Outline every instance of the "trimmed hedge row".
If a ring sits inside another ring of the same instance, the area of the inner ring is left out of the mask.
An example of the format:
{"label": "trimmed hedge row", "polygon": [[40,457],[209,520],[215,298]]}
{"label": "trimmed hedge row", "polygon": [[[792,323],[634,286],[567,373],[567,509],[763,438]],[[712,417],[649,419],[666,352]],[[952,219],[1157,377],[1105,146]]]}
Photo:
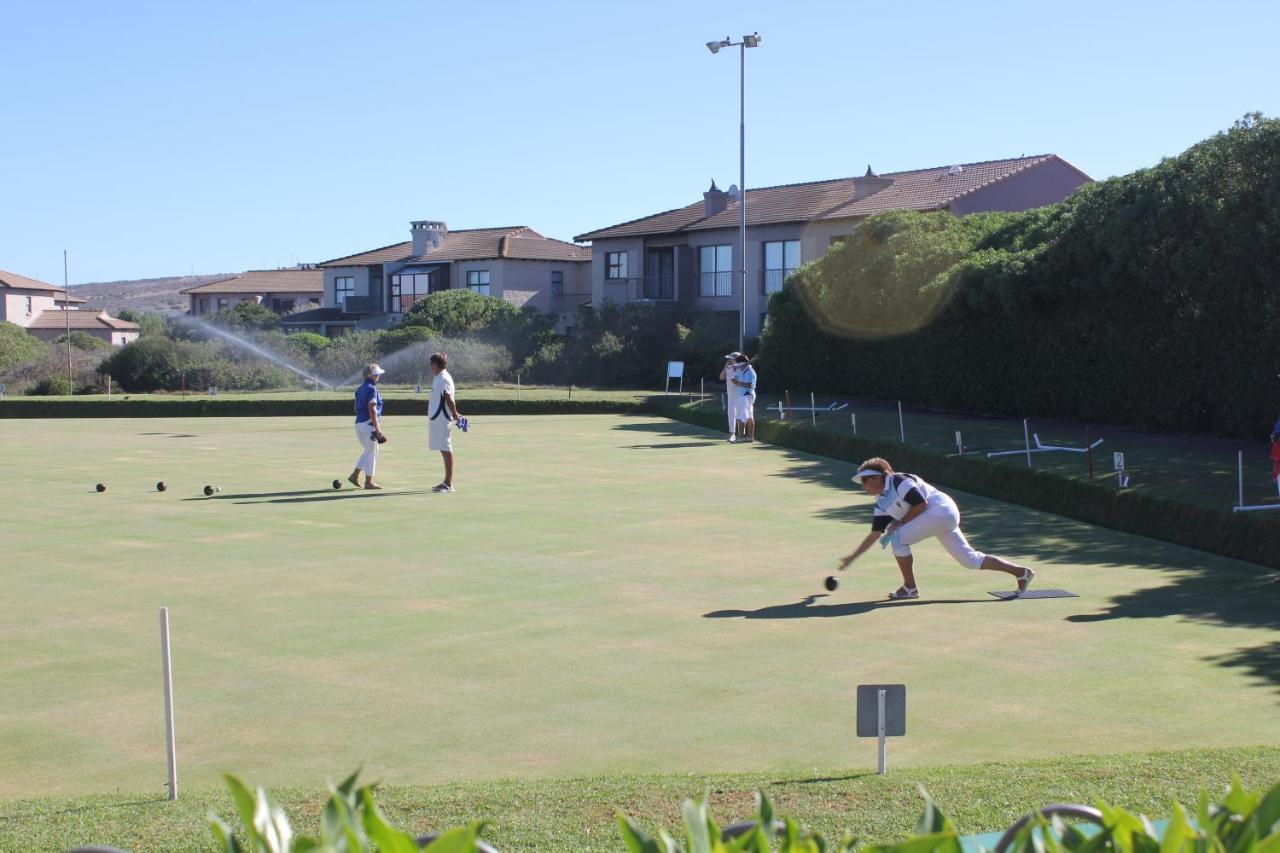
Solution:
{"label": "trimmed hedge row", "polygon": [[[345,396],[329,399],[250,399],[195,397],[191,398],[98,400],[24,398],[0,401],[0,418],[210,417],[315,416],[353,415],[352,401]],[[513,400],[467,398],[462,405],[464,415],[615,414],[639,412],[643,404],[636,402],[601,400]],[[425,396],[388,401],[388,415],[427,415],[429,399]]]}
{"label": "trimmed hedge row", "polygon": [[[891,460],[896,468],[917,473],[928,480],[979,495],[1040,510],[1132,534],[1143,536],[1280,569],[1280,524],[1252,515],[1217,511],[1132,492],[1117,492],[1109,487],[1065,478],[1041,471],[991,463],[976,456],[948,456],[892,442],[815,431],[792,423],[760,420],[756,427],[757,437],[771,443],[856,464],[866,458],[879,455]],[[725,422],[721,411],[707,412],[656,402],[651,409],[671,418],[722,431]]]}

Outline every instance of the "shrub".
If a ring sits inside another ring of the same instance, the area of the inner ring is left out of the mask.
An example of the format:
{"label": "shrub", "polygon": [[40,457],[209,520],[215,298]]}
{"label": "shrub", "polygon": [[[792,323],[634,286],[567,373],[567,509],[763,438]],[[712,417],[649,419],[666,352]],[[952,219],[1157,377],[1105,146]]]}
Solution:
{"label": "shrub", "polygon": [[75,349],[88,352],[110,350],[113,345],[102,339],[83,331],[74,330],[69,335],[65,334],[58,336],[53,344],[64,347],[69,336],[71,346]]}
{"label": "shrub", "polygon": [[48,346],[23,328],[11,322],[3,321],[0,325],[0,376],[15,369],[39,360],[47,354]]}
{"label": "shrub", "polygon": [[286,336],[285,343],[291,352],[304,357],[309,360],[314,358],[319,352],[327,348],[330,344],[330,339],[317,333],[311,332],[296,332]]}
{"label": "shrub", "polygon": [[432,335],[445,338],[470,337],[501,345],[510,350],[517,361],[523,361],[554,336],[555,316],[529,308],[519,308],[501,298],[478,294],[469,290],[451,289],[430,294],[413,305],[405,315],[402,328],[425,327]]}
{"label": "shrub", "polygon": [[210,322],[231,330],[248,331],[262,331],[280,329],[280,317],[269,308],[253,300],[246,300],[226,309],[219,311],[210,318]]}
{"label": "shrub", "polygon": [[1061,204],[1015,214],[882,214],[860,224],[846,243],[798,271],[772,299],[762,347],[762,381],[957,409],[1241,435],[1266,435],[1277,412],[1275,367],[1280,361],[1280,121],[1251,114],[1235,126],[1154,167],[1083,187]]}
{"label": "shrub", "polygon": [[67,396],[73,394],[75,389],[71,382],[66,376],[49,376],[39,379],[24,392],[31,396]]}

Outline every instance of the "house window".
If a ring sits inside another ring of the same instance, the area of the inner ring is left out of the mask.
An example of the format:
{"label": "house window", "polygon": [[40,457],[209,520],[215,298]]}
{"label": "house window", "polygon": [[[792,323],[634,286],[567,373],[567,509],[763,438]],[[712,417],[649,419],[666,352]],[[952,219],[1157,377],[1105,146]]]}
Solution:
{"label": "house window", "polygon": [[340,276],[334,278],[335,296],[335,303],[337,307],[345,309],[346,300],[350,297],[354,297],[354,276]]}
{"label": "house window", "polygon": [[551,279],[550,283],[551,289],[551,295],[554,297],[564,297],[564,271],[554,270],[550,273]]}
{"label": "house window", "polygon": [[730,245],[718,245],[700,247],[700,276],[699,295],[704,297],[721,296],[733,296],[732,279],[732,249]]}
{"label": "house window", "polygon": [[415,274],[400,274],[391,276],[391,297],[392,301],[391,310],[395,312],[407,312],[415,303],[419,301],[429,293],[430,283],[430,273],[417,273]]}
{"label": "house window", "polygon": [[198,314],[205,315],[209,313],[210,303],[210,297],[201,297],[199,300]]}
{"label": "house window", "polygon": [[33,299],[30,295],[25,298],[25,307],[26,315],[28,316],[32,315],[33,311]]}
{"label": "house window", "polygon": [[487,270],[473,270],[467,272],[467,282],[468,288],[472,291],[486,296],[490,295],[490,272]]}
{"label": "house window", "polygon": [[770,294],[782,290],[784,282],[800,266],[800,240],[764,242],[764,266],[763,293]]}
{"label": "house window", "polygon": [[624,279],[628,278],[627,267],[627,252],[608,252],[606,255],[606,278],[611,280]]}
{"label": "house window", "polygon": [[229,306],[229,298],[217,298],[217,307],[218,311],[226,310]]}

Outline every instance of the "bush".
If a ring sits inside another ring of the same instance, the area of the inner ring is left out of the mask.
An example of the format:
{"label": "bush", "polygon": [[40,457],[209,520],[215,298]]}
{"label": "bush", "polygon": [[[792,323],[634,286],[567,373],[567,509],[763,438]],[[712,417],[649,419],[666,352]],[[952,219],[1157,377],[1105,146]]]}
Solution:
{"label": "bush", "polygon": [[174,391],[183,389],[200,390],[213,386],[229,390],[262,390],[297,386],[300,382],[294,374],[254,354],[232,349],[213,341],[175,341],[165,337],[144,337],[118,350],[101,364],[100,371],[109,374],[122,390],[129,392]]}
{"label": "bush", "polygon": [[24,392],[29,396],[68,396],[74,393],[74,387],[69,379],[64,375],[45,377],[37,381]]}
{"label": "bush", "polygon": [[231,330],[244,331],[263,331],[280,329],[280,317],[269,308],[253,300],[246,300],[216,313],[209,319],[212,323]]}
{"label": "bush", "polygon": [[53,343],[58,346],[65,346],[68,337],[70,337],[71,346],[75,349],[88,352],[110,350],[113,345],[102,339],[83,331],[76,330],[71,332],[69,336],[65,334],[58,336]]}
{"label": "bush", "polygon": [[319,352],[327,348],[331,342],[329,338],[314,332],[296,332],[286,336],[285,343],[291,352],[309,360],[314,358]]}
{"label": "bush", "polygon": [[406,314],[401,328],[424,327],[431,336],[448,339],[466,337],[501,345],[510,350],[517,362],[522,362],[554,337],[554,316],[529,308],[519,308],[499,297],[486,296],[464,289],[451,289],[430,294],[414,304]]}
{"label": "bush", "polygon": [[1275,377],[1280,354],[1280,121],[1255,116],[1149,169],[1083,187],[1061,204],[1015,214],[979,214],[959,219],[948,213],[890,213],[865,220],[846,243],[795,273],[782,292],[773,295],[762,347],[762,381],[774,387],[803,387],[956,409],[1239,435],[1267,435],[1278,406]]}
{"label": "bush", "polygon": [[0,325],[0,375],[6,374],[13,370],[41,359],[47,355],[48,347],[45,343],[14,323],[3,321]]}

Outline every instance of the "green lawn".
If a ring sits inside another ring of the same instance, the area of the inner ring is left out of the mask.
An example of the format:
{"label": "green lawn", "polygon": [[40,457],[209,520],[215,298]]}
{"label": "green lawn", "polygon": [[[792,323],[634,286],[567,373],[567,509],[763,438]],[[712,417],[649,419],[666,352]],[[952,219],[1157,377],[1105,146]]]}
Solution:
{"label": "green lawn", "polygon": [[[587,388],[564,386],[534,386],[499,383],[479,386],[466,386],[465,391],[469,397],[497,400],[557,400],[561,399],[602,400],[624,402],[639,402],[659,393],[652,390]],[[331,391],[299,391],[279,390],[256,392],[220,392],[215,399],[284,400],[350,398],[354,390],[350,386]],[[100,394],[37,398],[41,401],[55,404],[60,401],[89,400],[124,400],[188,398],[193,399],[207,399],[208,395],[200,392],[144,393],[129,393],[117,391],[111,395]],[[397,385],[381,386],[382,395],[389,399],[414,397],[418,394],[413,386]],[[7,399],[34,399],[29,397],[11,396]],[[422,394],[427,393],[428,387],[424,385]],[[4,399],[0,399],[0,406],[4,406]]]}
{"label": "green lawn", "polygon": [[[848,831],[865,843],[898,840],[914,830],[923,805],[916,786],[922,784],[963,833],[1000,831],[1034,808],[1061,801],[1091,804],[1101,800],[1159,819],[1169,817],[1173,799],[1192,807],[1202,787],[1217,794],[1236,771],[1248,787],[1262,789],[1280,780],[1280,747],[1259,747],[1066,758],[1009,763],[891,769],[885,776],[845,768],[764,774],[624,775],[386,787],[379,793],[379,806],[398,826],[420,832],[459,826],[481,818],[488,824],[483,836],[502,851],[623,851],[614,816],[620,809],[651,830],[661,826],[678,832],[680,802],[710,792],[714,814],[720,825],[752,817],[754,791],[764,790],[780,811],[836,840]],[[161,795],[113,794],[0,802],[0,850],[59,853],[79,843],[109,844],[138,853],[210,850],[206,815],[212,810],[231,820],[235,809],[223,789],[201,788],[185,791],[177,803],[167,803]],[[271,789],[272,801],[285,807],[296,830],[315,834],[323,801],[323,780],[313,780],[308,788]]]}
{"label": "green lawn", "polygon": [[[900,681],[909,685],[909,737],[891,744],[894,766],[950,765],[1121,751],[1257,745],[1280,742],[1280,588],[1258,567],[958,493],[975,546],[1036,565],[1039,585],[1071,588],[1081,598],[1001,603],[985,593],[1008,585],[1003,577],[961,571],[933,544],[917,552],[924,601],[892,604],[880,600],[897,582],[890,558],[876,548],[833,595],[822,595],[820,580],[863,530],[867,501],[848,489],[849,465],[778,448],[729,446],[697,428],[650,417],[481,417],[458,439],[460,492],[432,496],[440,464],[426,452],[422,418],[397,418],[390,408],[381,472],[385,493],[333,492],[327,482],[348,472],[359,448],[343,418],[0,420],[2,446],[33,449],[38,467],[14,471],[0,488],[5,618],[0,621],[0,798],[123,792],[147,798],[161,791],[164,775],[156,608],[172,610],[179,756],[183,785],[208,789],[225,769],[269,785],[317,785],[361,764],[394,785],[624,774],[752,772],[795,775],[833,766],[861,773],[873,760],[872,744],[852,738],[852,693],[859,682]],[[224,487],[213,500],[198,494],[206,482]]]}

